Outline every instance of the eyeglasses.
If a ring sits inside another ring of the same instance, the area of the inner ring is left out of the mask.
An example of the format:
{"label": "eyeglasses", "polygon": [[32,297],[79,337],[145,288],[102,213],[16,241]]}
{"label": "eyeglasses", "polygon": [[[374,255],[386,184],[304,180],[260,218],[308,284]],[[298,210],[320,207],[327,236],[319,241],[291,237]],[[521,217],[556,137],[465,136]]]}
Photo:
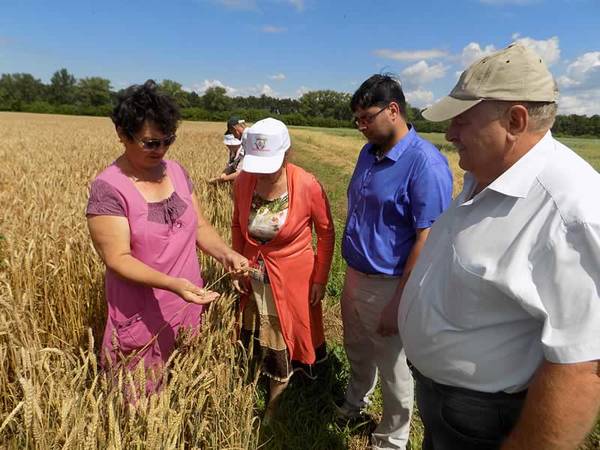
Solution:
{"label": "eyeglasses", "polygon": [[377,112],[373,114],[369,114],[361,117],[354,117],[354,124],[358,127],[371,124],[375,119],[378,115],[390,106],[390,104],[388,104],[383,107]]}
{"label": "eyeglasses", "polygon": [[156,139],[140,140],[134,137],[133,138],[144,150],[151,151],[157,150],[161,148],[161,146],[168,147],[174,143],[176,139],[176,135],[174,134],[162,139]]}

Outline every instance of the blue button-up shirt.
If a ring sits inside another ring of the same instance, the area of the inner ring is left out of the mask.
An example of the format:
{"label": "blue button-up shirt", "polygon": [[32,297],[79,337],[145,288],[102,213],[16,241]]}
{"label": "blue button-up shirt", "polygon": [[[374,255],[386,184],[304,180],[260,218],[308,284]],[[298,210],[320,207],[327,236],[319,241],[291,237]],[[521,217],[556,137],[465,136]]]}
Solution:
{"label": "blue button-up shirt", "polygon": [[447,160],[434,145],[420,137],[411,126],[408,133],[379,160],[376,155],[372,144],[366,144],[361,151],[347,191],[348,201],[348,214],[342,242],[342,254],[349,266],[361,272],[373,274],[401,275],[406,261],[415,242],[416,230],[430,227],[437,218],[450,204],[452,196],[452,176]]}

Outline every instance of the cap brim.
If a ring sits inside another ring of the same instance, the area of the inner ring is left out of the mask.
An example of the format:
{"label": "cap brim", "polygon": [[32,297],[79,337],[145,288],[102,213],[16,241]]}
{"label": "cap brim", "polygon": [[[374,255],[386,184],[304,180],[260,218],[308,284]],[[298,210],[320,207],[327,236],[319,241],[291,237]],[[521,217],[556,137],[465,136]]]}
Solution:
{"label": "cap brim", "polygon": [[277,172],[282,165],[285,154],[283,151],[281,154],[267,157],[263,156],[245,155],[242,162],[242,170],[246,172],[253,173],[268,174]]}
{"label": "cap brim", "polygon": [[426,120],[434,122],[442,122],[453,118],[464,112],[483,101],[483,99],[465,100],[454,98],[455,97],[446,96],[431,106],[424,109],[421,114]]}

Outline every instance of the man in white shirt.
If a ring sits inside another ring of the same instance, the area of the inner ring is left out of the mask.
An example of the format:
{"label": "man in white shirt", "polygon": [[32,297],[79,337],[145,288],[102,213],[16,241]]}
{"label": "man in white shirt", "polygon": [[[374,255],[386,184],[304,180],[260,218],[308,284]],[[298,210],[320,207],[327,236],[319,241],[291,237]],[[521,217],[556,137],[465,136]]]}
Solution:
{"label": "man in white shirt", "polygon": [[515,44],[476,62],[464,72],[450,95],[422,112],[426,120],[451,122],[445,137],[457,147],[460,166],[467,171],[463,191],[432,227],[428,240],[404,290],[399,311],[399,328],[408,360],[414,365],[418,405],[425,427],[423,449],[575,449],[595,424],[600,406],[600,174],[586,162],[552,137],[550,130],[554,120],[558,94],[554,80],[540,57],[522,45]]}

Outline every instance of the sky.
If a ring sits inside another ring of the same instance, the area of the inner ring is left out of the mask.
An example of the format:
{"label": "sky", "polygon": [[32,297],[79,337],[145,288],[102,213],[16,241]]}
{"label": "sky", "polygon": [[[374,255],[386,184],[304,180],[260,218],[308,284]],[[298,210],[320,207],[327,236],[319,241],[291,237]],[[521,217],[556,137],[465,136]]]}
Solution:
{"label": "sky", "polygon": [[64,67],[77,77],[100,76],[110,79],[114,90],[151,78],[155,80],[170,79],[181,83],[184,89],[202,94],[209,86],[224,86],[230,96],[266,95],[295,98],[310,90],[329,89],[351,93],[373,73],[393,73],[401,80],[407,99],[413,106],[423,107],[449,93],[463,69],[480,57],[517,41],[532,47],[546,61],[558,82],[561,93],[559,107],[560,113],[600,114],[600,0],[442,0],[422,1],[346,0],[119,0],[0,0],[0,73],[26,72],[48,83],[54,71]]}

